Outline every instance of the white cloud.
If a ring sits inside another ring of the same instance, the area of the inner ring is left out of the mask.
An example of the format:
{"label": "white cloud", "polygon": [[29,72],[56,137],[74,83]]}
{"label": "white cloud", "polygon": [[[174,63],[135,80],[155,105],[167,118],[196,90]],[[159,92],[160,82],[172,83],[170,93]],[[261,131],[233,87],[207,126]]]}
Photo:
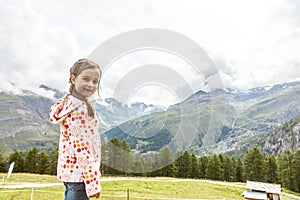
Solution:
{"label": "white cloud", "polygon": [[[219,70],[225,87],[234,87],[249,88],[262,85],[266,85],[288,81],[299,80],[300,74],[300,59],[299,55],[300,45],[300,10],[299,1],[291,0],[253,0],[249,1],[229,0],[224,1],[220,0],[189,0],[185,1],[173,0],[154,1],[146,0],[89,0],[84,2],[71,0],[61,1],[11,0],[2,3],[0,9],[0,49],[1,61],[0,72],[2,77],[0,89],[12,87],[9,82],[14,81],[15,87],[36,88],[42,83],[61,90],[67,90],[69,68],[79,58],[86,57],[99,45],[112,37],[125,31],[142,28],[163,28],[178,32],[193,40],[203,47],[212,59]],[[193,77],[193,70],[187,70],[185,78],[192,81],[191,85],[196,88],[201,81]],[[124,62],[123,64],[132,66],[146,63],[141,57],[127,57],[138,60]],[[167,57],[161,56],[155,64],[162,64]],[[121,77],[117,72],[111,74],[111,79]],[[102,88],[107,95],[111,91],[107,88]],[[113,86],[112,82],[107,86]]]}

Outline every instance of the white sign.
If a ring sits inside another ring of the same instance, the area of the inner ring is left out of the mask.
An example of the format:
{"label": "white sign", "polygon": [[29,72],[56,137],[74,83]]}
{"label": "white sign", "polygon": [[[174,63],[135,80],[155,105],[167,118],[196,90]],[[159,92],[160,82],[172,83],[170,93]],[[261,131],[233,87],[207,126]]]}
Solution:
{"label": "white sign", "polygon": [[7,178],[9,178],[11,176],[14,166],[15,162],[12,162],[10,165],[8,172]]}

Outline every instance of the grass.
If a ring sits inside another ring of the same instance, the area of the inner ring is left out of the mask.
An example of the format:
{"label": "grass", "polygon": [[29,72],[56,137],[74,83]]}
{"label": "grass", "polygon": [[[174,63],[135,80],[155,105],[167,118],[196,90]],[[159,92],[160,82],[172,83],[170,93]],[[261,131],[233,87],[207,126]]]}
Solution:
{"label": "grass", "polygon": [[173,182],[168,179],[163,180],[153,181],[153,177],[148,180],[146,178],[145,180],[119,181],[106,182],[102,184],[103,186],[103,194],[109,194],[116,197],[119,196],[125,196],[127,189],[129,189],[130,197],[141,197],[149,199],[242,199],[241,194],[245,189],[239,188],[222,186],[209,183],[197,182],[191,181]]}
{"label": "grass", "polygon": [[[227,182],[212,182],[212,181],[169,178],[164,178],[160,177],[156,178],[151,178],[115,177],[111,178],[107,177],[102,177],[102,193],[101,200],[110,200],[114,199],[116,200],[127,199],[127,193],[129,190],[129,196],[131,200],[149,199],[153,200],[188,199],[216,199],[239,200],[243,199],[241,195],[244,190],[245,183],[230,183],[240,187],[229,186],[223,185]],[[11,177],[4,182],[0,180],[0,186],[4,186],[34,183],[53,183],[55,184],[60,183],[55,176],[18,173],[14,173]],[[62,200],[63,198],[64,188],[63,183],[55,186],[39,187],[33,189],[33,200]],[[15,189],[10,189],[0,188],[0,200],[26,200],[31,198],[32,188]],[[6,174],[0,173],[0,178],[6,177]],[[283,200],[287,200],[288,198],[283,196]]]}

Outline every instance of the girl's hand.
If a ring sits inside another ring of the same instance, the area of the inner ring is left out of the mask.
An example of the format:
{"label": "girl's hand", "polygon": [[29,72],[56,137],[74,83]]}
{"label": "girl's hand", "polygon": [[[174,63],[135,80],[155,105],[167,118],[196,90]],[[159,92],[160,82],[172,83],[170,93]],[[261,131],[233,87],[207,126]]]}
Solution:
{"label": "girl's hand", "polygon": [[101,193],[99,193],[101,192],[97,193],[89,197],[90,198],[97,198],[98,199],[99,198]]}

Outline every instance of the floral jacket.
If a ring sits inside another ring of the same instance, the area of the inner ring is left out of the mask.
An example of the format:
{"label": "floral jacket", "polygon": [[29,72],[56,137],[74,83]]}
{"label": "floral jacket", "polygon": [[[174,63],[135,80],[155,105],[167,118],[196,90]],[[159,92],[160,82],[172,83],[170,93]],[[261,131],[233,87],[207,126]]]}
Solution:
{"label": "floral jacket", "polygon": [[60,123],[60,135],[59,150],[57,174],[58,180],[65,182],[84,182],[87,195],[90,196],[101,191],[100,181],[100,177],[101,145],[100,136],[98,132],[98,121],[97,117],[93,118],[89,117],[88,114],[86,103],[70,95],[69,94],[63,106],[64,97],[56,102],[50,109],[50,123]]}

